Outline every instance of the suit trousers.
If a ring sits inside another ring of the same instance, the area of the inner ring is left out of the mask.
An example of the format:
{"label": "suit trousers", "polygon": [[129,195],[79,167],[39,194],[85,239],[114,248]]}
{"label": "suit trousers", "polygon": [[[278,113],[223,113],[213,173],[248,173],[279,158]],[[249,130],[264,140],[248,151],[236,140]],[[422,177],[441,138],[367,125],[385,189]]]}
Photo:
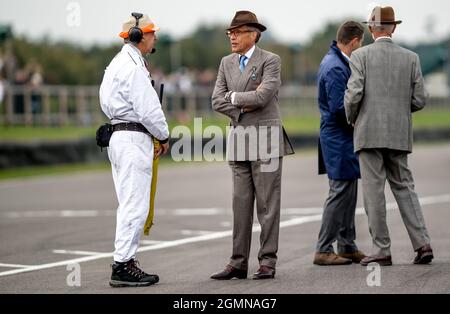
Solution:
{"label": "suit trousers", "polygon": [[414,251],[425,245],[430,243],[430,239],[426,227],[420,204],[415,189],[413,177],[408,165],[408,159],[407,152],[403,151],[387,149],[364,149],[359,151],[359,160],[361,171],[363,192],[364,196],[364,205],[368,218],[369,230],[373,241],[374,255],[381,255],[386,256],[391,255],[390,248],[391,242],[386,221],[386,203],[384,191],[386,179],[388,180],[392,192],[398,205],[399,210],[411,241]]}
{"label": "suit trousers", "polygon": [[329,195],[325,203],[321,227],[316,248],[316,252],[325,253],[334,253],[333,244],[337,239],[337,245],[338,253],[353,253],[358,250],[354,241],[356,237],[355,230],[355,214],[357,199],[357,195],[358,179],[353,180],[329,180]]}
{"label": "suit trousers", "polygon": [[[253,223],[254,205],[256,198],[257,217],[261,227],[260,242],[260,247],[258,255],[259,264],[270,267],[275,268],[277,259],[279,233],[281,190],[282,164],[282,157],[278,157],[267,161],[230,161],[229,164],[232,170],[233,186],[232,198],[233,218],[233,247],[229,265],[239,269],[248,269],[248,261],[250,253]],[[264,168],[270,162],[279,165],[270,171],[263,171]]]}
{"label": "suit trousers", "polygon": [[153,148],[153,143],[150,136],[141,132],[131,131],[116,131],[112,135],[108,149],[108,155],[111,163],[113,179],[119,205],[117,211],[116,233],[115,242],[114,261],[119,262],[125,262],[135,258],[144,226],[149,210],[151,180],[152,176]]}

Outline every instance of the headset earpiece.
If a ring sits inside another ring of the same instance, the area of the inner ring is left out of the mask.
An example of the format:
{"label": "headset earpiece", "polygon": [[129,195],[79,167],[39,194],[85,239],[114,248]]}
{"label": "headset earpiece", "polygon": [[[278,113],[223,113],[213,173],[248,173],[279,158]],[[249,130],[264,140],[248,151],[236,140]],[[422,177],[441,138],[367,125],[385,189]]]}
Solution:
{"label": "headset earpiece", "polygon": [[143,34],[142,30],[138,27],[140,17],[141,19],[143,15],[144,14],[138,13],[134,13],[134,11],[131,15],[136,19],[136,23],[134,27],[130,28],[128,34],[130,42],[136,43],[137,44],[142,41],[143,35]]}

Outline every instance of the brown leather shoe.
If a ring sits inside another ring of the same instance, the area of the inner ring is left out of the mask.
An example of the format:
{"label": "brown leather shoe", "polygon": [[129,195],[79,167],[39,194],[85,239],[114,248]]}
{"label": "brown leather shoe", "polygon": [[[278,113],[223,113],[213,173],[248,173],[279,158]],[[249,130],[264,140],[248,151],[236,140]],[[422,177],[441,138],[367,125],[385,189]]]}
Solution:
{"label": "brown leather shoe", "polygon": [[415,264],[427,264],[431,263],[432,259],[434,258],[432,249],[429,243],[416,250],[417,254],[413,262]]}
{"label": "brown leather shoe", "polygon": [[233,278],[242,279],[246,279],[248,271],[242,269],[238,269],[230,265],[227,265],[225,269],[219,272],[215,273],[210,276],[211,279],[222,280],[229,280]]}
{"label": "brown leather shoe", "polygon": [[345,265],[352,264],[352,260],[350,259],[344,258],[339,256],[334,253],[324,253],[316,252],[315,255],[313,263],[316,265],[326,266],[339,265]]}
{"label": "brown leather shoe", "polygon": [[392,265],[392,260],[391,256],[367,256],[360,261],[360,263],[362,266],[366,266],[371,263],[376,263],[380,265],[381,266],[388,266]]}
{"label": "brown leather shoe", "polygon": [[256,280],[263,279],[271,279],[275,277],[275,269],[264,265],[261,265],[259,269],[255,274],[254,272],[252,279]]}
{"label": "brown leather shoe", "polygon": [[361,260],[366,257],[364,253],[358,250],[352,253],[341,253],[337,255],[340,256],[340,257],[352,260],[353,263],[360,263]]}

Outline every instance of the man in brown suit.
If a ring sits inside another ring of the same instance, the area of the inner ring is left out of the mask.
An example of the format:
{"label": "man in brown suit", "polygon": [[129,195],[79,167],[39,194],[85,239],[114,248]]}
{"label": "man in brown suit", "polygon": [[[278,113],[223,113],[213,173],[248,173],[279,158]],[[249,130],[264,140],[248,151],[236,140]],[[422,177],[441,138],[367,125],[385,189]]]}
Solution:
{"label": "man in brown suit", "polygon": [[368,218],[369,230],[372,236],[374,249],[373,255],[365,258],[360,263],[365,266],[373,261],[381,265],[391,265],[390,239],[386,221],[386,204],[384,190],[386,179],[388,180],[413,246],[417,254],[414,260],[414,264],[429,264],[433,258],[430,240],[414,184],[413,176],[408,166],[408,154],[412,152],[412,113],[422,109],[426,103],[426,93],[422,76],[419,57],[414,53],[395,44],[392,39],[392,35],[400,21],[395,20],[393,7],[379,7],[374,8],[368,22],[370,31],[375,42],[354,52],[351,57],[350,65],[352,73],[345,96],[345,109],[348,122],[355,126],[354,137],[354,148],[359,156],[364,197],[364,205]]}
{"label": "man in brown suit", "polygon": [[224,280],[235,278],[243,279],[247,278],[248,267],[253,221],[254,203],[256,198],[257,216],[261,226],[260,249],[258,254],[259,270],[253,275],[253,279],[261,279],[274,278],[277,258],[280,215],[280,204],[282,161],[284,155],[293,154],[292,147],[282,125],[278,105],[278,91],[281,84],[280,75],[281,61],[279,56],[259,48],[255,45],[266,27],[259,23],[254,13],[247,11],[237,11],[227,32],[233,53],[223,58],[221,62],[215,87],[212,97],[212,105],[214,110],[229,117],[231,126],[227,148],[228,159],[233,175],[233,198],[232,202],[234,222],[233,229],[233,251],[229,262],[225,269],[212,275],[212,279]]}

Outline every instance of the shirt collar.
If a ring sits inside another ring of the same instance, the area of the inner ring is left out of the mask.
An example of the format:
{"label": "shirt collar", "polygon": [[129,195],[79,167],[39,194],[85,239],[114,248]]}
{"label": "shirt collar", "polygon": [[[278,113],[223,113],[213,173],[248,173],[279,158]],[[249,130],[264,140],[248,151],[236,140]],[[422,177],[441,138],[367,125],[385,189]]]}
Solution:
{"label": "shirt collar", "polygon": [[382,39],[387,39],[391,41],[392,41],[392,38],[388,36],[382,36],[378,37],[375,41],[375,42]]}
{"label": "shirt collar", "polygon": [[350,61],[350,57],[345,54],[342,50],[340,50],[341,54],[349,61]]}
{"label": "shirt collar", "polygon": [[[245,56],[248,58],[246,59],[250,59],[255,50],[256,45],[253,45],[253,47],[245,53]],[[241,54],[240,56],[242,56]]]}
{"label": "shirt collar", "polygon": [[330,47],[333,52],[340,58],[340,60],[348,65],[350,62],[350,58],[342,51],[341,51],[337,45],[337,41],[335,40],[334,39]]}

